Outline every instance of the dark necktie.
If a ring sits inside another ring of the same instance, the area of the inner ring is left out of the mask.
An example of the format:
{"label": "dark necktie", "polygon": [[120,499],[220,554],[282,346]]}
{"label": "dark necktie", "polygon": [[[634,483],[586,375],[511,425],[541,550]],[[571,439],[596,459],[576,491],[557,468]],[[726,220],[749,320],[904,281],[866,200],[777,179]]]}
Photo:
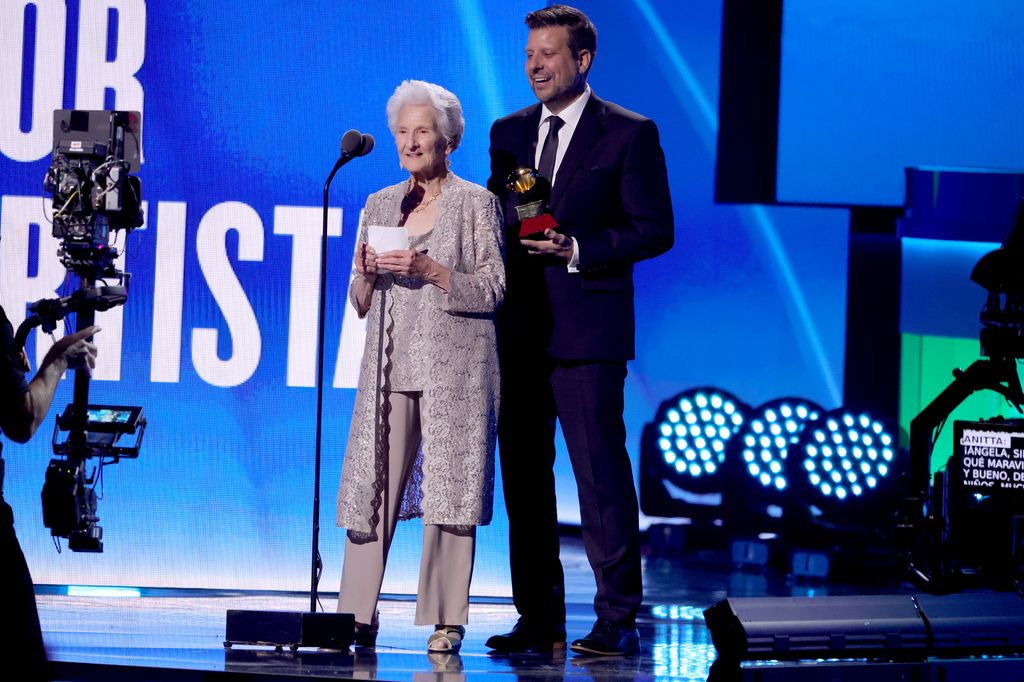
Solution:
{"label": "dark necktie", "polygon": [[540,175],[553,183],[553,179],[555,163],[558,146],[558,131],[565,122],[557,116],[550,116],[548,119],[549,126],[542,150],[538,170]]}

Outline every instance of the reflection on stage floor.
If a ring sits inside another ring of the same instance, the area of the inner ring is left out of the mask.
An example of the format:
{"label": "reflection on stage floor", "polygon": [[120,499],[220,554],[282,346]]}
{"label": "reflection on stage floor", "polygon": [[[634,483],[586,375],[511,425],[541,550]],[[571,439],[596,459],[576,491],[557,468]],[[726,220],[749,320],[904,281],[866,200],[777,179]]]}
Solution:
{"label": "reflection on stage floor", "polygon": [[[60,680],[292,680],[317,678],[408,681],[541,680],[708,680],[716,654],[702,614],[703,609],[727,597],[788,596],[910,593],[912,588],[873,575],[854,582],[802,583],[770,569],[760,573],[744,572],[730,565],[723,551],[645,557],[645,606],[638,623],[643,643],[640,657],[593,659],[566,653],[501,656],[489,653],[483,643],[489,635],[510,629],[517,617],[509,600],[473,600],[464,646],[459,654],[428,654],[424,647],[431,628],[412,626],[415,604],[409,597],[391,596],[381,601],[381,632],[375,651],[325,652],[307,649],[275,651],[272,647],[224,647],[225,615],[228,609],[305,611],[309,606],[309,595],[145,589],[135,596],[70,595],[66,586],[38,586],[39,612],[48,649]],[[567,576],[569,640],[586,634],[593,622],[593,583],[579,541],[569,538],[563,543]],[[818,680],[828,661],[808,664],[747,664],[741,668],[714,671],[720,680]],[[832,662],[826,679],[871,679],[919,680],[920,670],[897,662],[850,669],[850,663]],[[1012,667],[985,679],[1024,680],[1024,660],[1003,660]],[[325,609],[334,609],[336,593],[323,592],[320,599]],[[967,671],[961,679],[983,679]]]}

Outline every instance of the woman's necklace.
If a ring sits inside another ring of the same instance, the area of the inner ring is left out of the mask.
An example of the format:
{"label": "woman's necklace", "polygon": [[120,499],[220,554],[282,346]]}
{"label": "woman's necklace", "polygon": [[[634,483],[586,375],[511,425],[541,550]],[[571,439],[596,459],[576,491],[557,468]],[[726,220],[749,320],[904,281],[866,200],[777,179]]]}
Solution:
{"label": "woman's necklace", "polygon": [[[423,211],[434,202],[436,201],[442,192],[442,188],[447,176],[438,183],[435,191],[430,195],[423,198],[417,206],[410,211],[410,213],[417,213]],[[412,183],[412,186],[406,196],[408,196],[414,192],[416,187],[415,183]]]}

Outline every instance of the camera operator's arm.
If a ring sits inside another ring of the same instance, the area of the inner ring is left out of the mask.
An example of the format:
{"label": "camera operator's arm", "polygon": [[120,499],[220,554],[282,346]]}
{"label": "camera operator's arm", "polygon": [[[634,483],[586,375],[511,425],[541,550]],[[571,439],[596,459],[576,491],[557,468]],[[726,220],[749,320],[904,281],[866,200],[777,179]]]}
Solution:
{"label": "camera operator's arm", "polygon": [[36,374],[30,382],[20,402],[5,396],[11,403],[12,409],[3,414],[1,427],[6,435],[17,442],[24,443],[32,437],[45,418],[60,380],[66,369],[83,369],[90,373],[95,366],[97,348],[87,339],[100,330],[96,325],[66,336],[56,342],[47,353]]}

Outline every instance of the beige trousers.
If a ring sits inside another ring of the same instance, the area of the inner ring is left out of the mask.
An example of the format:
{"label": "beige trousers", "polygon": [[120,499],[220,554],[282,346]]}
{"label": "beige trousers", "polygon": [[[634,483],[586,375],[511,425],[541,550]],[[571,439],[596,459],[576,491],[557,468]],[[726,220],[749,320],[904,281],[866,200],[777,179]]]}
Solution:
{"label": "beige trousers", "polygon": [[[376,540],[357,544],[348,536],[346,543],[337,612],[354,613],[356,622],[371,623],[377,607],[388,554],[395,529],[402,496],[420,444],[420,393],[391,392],[387,395],[390,404],[386,496],[375,531]],[[455,529],[426,523],[423,528],[423,546],[420,566],[415,623],[419,625],[462,625],[468,623],[468,602],[475,550],[475,527]]]}

